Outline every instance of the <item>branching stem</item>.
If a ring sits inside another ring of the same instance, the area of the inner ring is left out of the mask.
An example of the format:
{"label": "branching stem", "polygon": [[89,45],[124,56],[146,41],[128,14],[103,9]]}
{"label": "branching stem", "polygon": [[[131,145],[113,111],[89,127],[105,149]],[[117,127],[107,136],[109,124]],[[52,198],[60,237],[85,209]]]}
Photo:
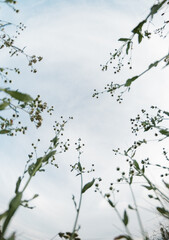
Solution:
{"label": "branching stem", "polygon": [[[82,196],[83,182],[83,172],[81,169],[80,174],[80,179],[81,183],[80,192],[79,203],[76,211],[77,211],[75,220],[73,228],[71,238],[70,236],[70,240],[73,240],[74,238],[74,233],[76,232],[77,222],[78,224],[79,215],[81,207],[82,201]],[[80,163],[80,158],[81,152],[79,152],[78,159],[78,163]]]}

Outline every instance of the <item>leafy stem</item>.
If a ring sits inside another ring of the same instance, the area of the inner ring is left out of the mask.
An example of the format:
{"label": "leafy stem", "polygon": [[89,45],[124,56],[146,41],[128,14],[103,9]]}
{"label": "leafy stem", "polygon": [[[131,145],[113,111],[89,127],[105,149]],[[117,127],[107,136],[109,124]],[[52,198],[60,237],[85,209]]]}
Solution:
{"label": "leafy stem", "polygon": [[[44,156],[39,158],[36,158],[36,162],[29,165],[26,171],[24,171],[29,173],[29,177],[24,186],[21,192],[19,189],[21,182],[23,178],[19,177],[17,182],[16,185],[15,194],[14,198],[10,201],[8,210],[4,213],[0,215],[0,220],[4,218],[5,219],[2,226],[2,232],[0,232],[0,240],[1,240],[5,239],[3,238],[10,223],[12,218],[17,210],[22,204],[22,198],[23,194],[27,188],[33,176],[39,171],[40,171],[44,164],[45,165],[49,163],[49,159],[54,157],[54,156],[57,152],[56,153],[56,149],[59,144],[59,135],[63,135],[62,134],[61,132],[64,130],[64,126],[67,121],[63,121],[63,124],[61,124],[57,123],[56,126],[58,126],[55,137],[51,140],[51,143],[47,151],[46,151]],[[64,151],[66,151],[68,149],[65,143],[64,146]]]}
{"label": "leafy stem", "polygon": [[75,233],[77,229],[77,225],[79,217],[80,210],[81,208],[82,201],[82,197],[83,181],[83,170],[82,170],[80,161],[81,151],[79,151],[78,158],[78,169],[80,172],[80,185],[81,183],[80,190],[80,194],[78,207],[76,209],[76,216],[72,232],[71,237],[70,235],[70,240],[73,240],[74,238]]}

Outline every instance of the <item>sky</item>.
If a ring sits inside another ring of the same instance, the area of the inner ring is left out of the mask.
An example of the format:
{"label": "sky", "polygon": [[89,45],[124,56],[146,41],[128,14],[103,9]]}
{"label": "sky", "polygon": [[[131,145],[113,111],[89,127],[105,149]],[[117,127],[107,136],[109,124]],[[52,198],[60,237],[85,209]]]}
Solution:
{"label": "sky", "polygon": [[[70,164],[76,163],[78,155],[75,149],[75,143],[80,137],[85,145],[81,159],[83,165],[90,169],[94,163],[96,172],[84,175],[84,183],[100,176],[103,180],[102,187],[105,192],[109,188],[109,183],[116,180],[117,174],[115,170],[117,166],[125,166],[124,161],[121,157],[114,157],[112,148],[128,148],[133,142],[135,138],[131,133],[129,119],[136,116],[142,108],[147,108],[153,104],[163,109],[168,109],[168,69],[154,70],[143,77],[136,82],[130,92],[125,94],[123,103],[120,105],[107,94],[103,94],[97,99],[92,98],[94,88],[102,90],[106,84],[114,79],[122,81],[143,71],[154,59],[162,57],[168,50],[167,41],[155,36],[151,42],[147,41],[141,46],[135,48],[133,52],[133,70],[129,71],[126,67],[118,76],[114,76],[112,67],[106,72],[102,72],[100,65],[105,63],[109,58],[109,54],[121,45],[117,40],[121,37],[129,37],[132,29],[148,14],[148,10],[154,1],[114,0],[76,0],[52,1],[40,0],[36,1],[30,0],[28,1],[17,1],[20,12],[17,16],[10,10],[5,7],[1,9],[3,19],[17,23],[22,21],[27,27],[16,41],[19,46],[24,47],[28,53],[43,56],[43,61],[37,65],[38,72],[34,74],[30,73],[26,60],[21,56],[13,60],[4,55],[3,64],[13,66],[20,66],[21,72],[20,76],[13,76],[13,88],[21,90],[35,96],[40,93],[42,99],[55,107],[55,112],[51,118],[46,116],[42,128],[37,131],[25,118],[26,122],[30,128],[26,135],[12,138],[1,136],[1,149],[0,154],[1,164],[0,185],[1,191],[0,212],[4,211],[14,192],[16,179],[22,174],[28,154],[32,151],[31,143],[36,143],[37,139],[42,138],[38,148],[38,154],[41,155],[46,149],[53,135],[52,124],[62,116],[66,119],[73,115],[73,120],[69,121],[65,129],[64,137],[70,139],[71,143],[70,149],[66,154],[57,155],[58,169],[47,167],[46,172],[37,175],[32,181],[24,197],[30,198],[37,192],[40,196],[31,203],[36,206],[33,210],[21,208],[17,213],[11,225],[11,231],[16,230],[18,239],[51,239],[59,232],[71,231],[75,217],[75,212],[72,200],[72,193],[79,199],[80,179],[70,172]],[[123,227],[113,211],[99,194],[90,189],[84,196],[79,221],[81,228],[79,232],[81,238],[85,240],[100,239],[108,240],[123,232]],[[145,190],[136,184],[134,188],[138,203],[141,207],[141,212],[146,230],[152,232],[156,227],[160,217],[156,214],[152,214],[153,208],[145,197]],[[116,185],[120,191],[117,195],[118,206],[121,212],[132,200],[126,185]],[[152,144],[139,154],[141,158],[148,154],[157,162],[161,151],[157,149],[159,145]],[[139,239],[140,232],[134,215],[131,211],[130,226],[135,235],[135,239]],[[157,178],[152,174],[153,179],[158,182]]]}

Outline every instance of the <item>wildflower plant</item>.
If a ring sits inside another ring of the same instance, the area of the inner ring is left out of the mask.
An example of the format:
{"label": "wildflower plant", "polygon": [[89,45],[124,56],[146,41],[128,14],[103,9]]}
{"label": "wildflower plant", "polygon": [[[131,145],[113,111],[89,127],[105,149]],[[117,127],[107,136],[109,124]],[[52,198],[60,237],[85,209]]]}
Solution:
{"label": "wildflower plant", "polygon": [[[145,145],[152,143],[159,143],[167,141],[169,135],[168,122],[169,110],[162,110],[155,106],[151,106],[149,111],[142,109],[140,114],[135,117],[130,119],[131,123],[131,131],[136,136],[136,140],[134,142],[129,148],[124,150],[119,149],[113,149],[115,156],[118,155],[125,160],[129,167],[121,167],[117,166],[116,170],[120,177],[116,180],[116,184],[124,183],[128,185],[133,201],[133,205],[128,204],[128,208],[124,209],[123,214],[121,214],[118,208],[118,202],[116,202],[116,194],[117,192],[113,180],[111,181],[108,192],[104,194],[98,183],[95,185],[96,189],[114,210],[124,227],[124,233],[114,238],[115,240],[120,239],[125,239],[130,240],[135,239],[134,233],[132,233],[129,227],[130,214],[129,213],[130,210],[135,211],[142,239],[146,240],[151,239],[144,226],[144,219],[142,219],[136,197],[133,189],[133,185],[138,182],[144,188],[148,191],[147,196],[151,202],[156,203],[154,211],[160,215],[165,220],[169,220],[169,210],[168,206],[169,200],[169,184],[168,179],[169,171],[168,152],[164,146],[161,151],[165,160],[161,163],[158,159],[158,163],[154,163],[151,158],[147,156],[146,158],[140,160],[137,153]],[[132,63],[132,53],[136,45],[142,43],[146,38],[150,41],[153,36],[157,35],[161,38],[168,38],[168,15],[169,1],[166,0],[162,1],[156,1],[150,9],[149,13],[146,18],[141,21],[131,32],[131,37],[123,37],[118,40],[122,44],[119,49],[115,49],[114,53],[110,53],[110,57],[106,64],[101,65],[102,71],[106,71],[113,66],[114,72],[115,75],[119,74],[122,68],[127,64],[131,72],[133,68]],[[104,93],[108,93],[113,97],[115,97],[118,103],[122,103],[124,93],[129,92],[135,81],[154,68],[161,66],[164,68],[168,67],[169,63],[169,56],[167,52],[163,57],[157,59],[152,63],[142,72],[126,80],[122,83],[115,81],[107,84],[102,92],[94,89],[93,97],[97,98]],[[161,183],[158,185],[154,183],[149,174],[153,169],[155,167],[159,169],[158,174],[161,179]],[[161,24],[158,28],[152,28],[154,18],[157,18]],[[140,132],[146,137],[142,139],[138,139]],[[161,228],[161,232],[166,240],[164,228]],[[152,134],[153,138],[150,139],[146,136],[151,136]]]}

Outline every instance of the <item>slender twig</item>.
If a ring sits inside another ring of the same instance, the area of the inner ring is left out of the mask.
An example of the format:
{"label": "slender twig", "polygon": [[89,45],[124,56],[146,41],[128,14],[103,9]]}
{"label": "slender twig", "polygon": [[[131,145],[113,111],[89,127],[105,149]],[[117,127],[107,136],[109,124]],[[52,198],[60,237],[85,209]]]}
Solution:
{"label": "slender twig", "polygon": [[[82,196],[83,182],[83,172],[81,169],[80,174],[80,182],[81,180],[80,192],[79,203],[76,211],[77,211],[75,220],[73,228],[71,238],[70,236],[70,240],[73,240],[74,238],[74,234],[76,231],[76,229],[78,221],[80,210],[82,202]],[[78,159],[78,163],[80,163],[80,158],[81,152],[79,151]]]}
{"label": "slender twig", "polygon": [[132,234],[131,234],[129,229],[128,228],[123,222],[123,220],[117,208],[115,206],[114,209],[121,222],[122,222],[128,235],[132,238]]}
{"label": "slender twig", "polygon": [[130,189],[133,200],[135,207],[135,209],[137,216],[139,224],[143,237],[146,238],[146,234],[144,230],[140,215],[138,209],[137,203],[135,197],[131,184],[129,184],[129,189]]}

